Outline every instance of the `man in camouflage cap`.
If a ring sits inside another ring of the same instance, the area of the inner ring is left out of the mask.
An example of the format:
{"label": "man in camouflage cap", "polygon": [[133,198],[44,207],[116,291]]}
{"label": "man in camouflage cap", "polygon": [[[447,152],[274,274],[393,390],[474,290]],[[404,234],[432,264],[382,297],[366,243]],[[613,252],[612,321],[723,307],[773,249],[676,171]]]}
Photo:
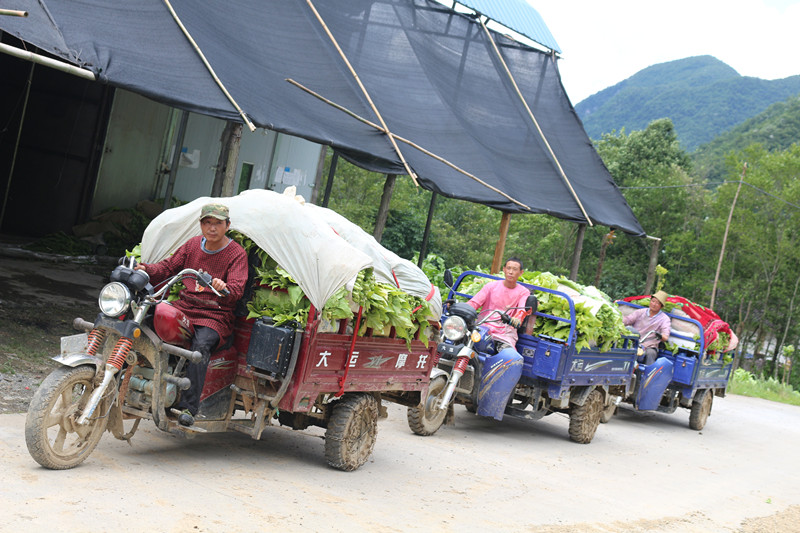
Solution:
{"label": "man in camouflage cap", "polygon": [[200,218],[201,222],[204,217],[212,217],[221,220],[225,221],[229,221],[229,211],[227,207],[221,204],[212,203],[204,205],[201,209]]}
{"label": "man in camouflage cap", "polygon": [[204,355],[201,362],[188,364],[187,373],[192,386],[182,393],[176,407],[179,412],[178,420],[182,425],[191,426],[198,411],[206,373],[212,351],[227,340],[233,332],[233,312],[236,302],[242,297],[248,274],[247,256],[242,247],[226,235],[230,226],[229,209],[220,203],[208,203],[201,208],[199,220],[202,235],[190,239],[175,251],[172,256],[155,264],[140,264],[135,268],[147,271],[153,285],[172,277],[184,268],[203,270],[212,276],[212,287],[225,295],[220,298],[191,278],[184,279],[184,288],[180,294],[180,299],[170,303],[188,317],[194,327],[191,349]]}

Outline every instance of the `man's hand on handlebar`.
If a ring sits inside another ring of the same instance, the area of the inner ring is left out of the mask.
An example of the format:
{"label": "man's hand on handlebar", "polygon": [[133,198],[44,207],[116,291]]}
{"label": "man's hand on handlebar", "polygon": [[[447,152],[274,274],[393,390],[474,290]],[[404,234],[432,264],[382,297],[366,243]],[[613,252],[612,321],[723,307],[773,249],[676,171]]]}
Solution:
{"label": "man's hand on handlebar", "polygon": [[222,280],[218,278],[213,278],[211,284],[213,288],[224,296],[226,296],[230,293],[227,289],[227,284]]}
{"label": "man's hand on handlebar", "polygon": [[515,328],[519,328],[521,324],[521,320],[516,317],[512,317],[505,313],[501,313],[501,318],[502,322],[510,325]]}

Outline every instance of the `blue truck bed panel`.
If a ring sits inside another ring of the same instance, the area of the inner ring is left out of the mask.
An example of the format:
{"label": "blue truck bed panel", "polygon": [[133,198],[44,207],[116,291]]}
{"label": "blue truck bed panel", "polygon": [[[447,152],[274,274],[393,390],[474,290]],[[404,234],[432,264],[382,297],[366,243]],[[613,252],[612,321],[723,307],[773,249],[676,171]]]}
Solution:
{"label": "blue truck bed panel", "polygon": [[577,353],[565,344],[527,335],[521,335],[516,346],[524,358],[523,377],[529,383],[539,381],[556,381],[568,386],[591,385],[621,385],[629,382],[637,352],[630,349],[614,349],[604,352],[585,349]]}

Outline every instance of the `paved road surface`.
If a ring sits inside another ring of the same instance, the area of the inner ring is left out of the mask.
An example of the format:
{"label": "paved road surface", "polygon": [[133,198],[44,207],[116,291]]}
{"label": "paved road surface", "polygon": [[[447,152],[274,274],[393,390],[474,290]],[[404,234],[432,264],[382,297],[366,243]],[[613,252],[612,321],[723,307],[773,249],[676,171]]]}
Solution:
{"label": "paved road surface", "polygon": [[800,503],[800,452],[800,408],[737,396],[717,398],[707,426],[701,433],[688,429],[688,412],[682,409],[672,415],[634,412],[623,408],[609,424],[600,426],[592,444],[580,445],[567,440],[567,418],[557,414],[532,423],[480,419],[457,406],[456,427],[445,427],[432,437],[417,437],[407,428],[404,409],[390,403],[389,418],[381,421],[375,453],[361,469],[347,474],[325,466],[321,429],[298,432],[271,427],[260,442],[238,433],[204,435],[190,441],[159,432],[151,423],[143,423],[131,446],[106,434],[93,455],[81,466],[64,472],[42,469],[29,457],[24,441],[24,415],[0,415],[0,510],[0,531],[114,531],[191,532],[320,531],[333,532],[456,531],[561,532],[738,531],[743,519],[785,512]]}

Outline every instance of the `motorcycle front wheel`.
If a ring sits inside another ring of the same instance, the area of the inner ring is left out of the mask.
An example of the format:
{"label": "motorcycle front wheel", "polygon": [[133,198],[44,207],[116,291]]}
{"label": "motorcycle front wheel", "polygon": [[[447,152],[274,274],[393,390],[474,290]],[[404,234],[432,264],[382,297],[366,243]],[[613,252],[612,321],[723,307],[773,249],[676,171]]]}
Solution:
{"label": "motorcycle front wheel", "polygon": [[438,409],[436,407],[446,388],[447,380],[444,376],[439,376],[430,383],[428,393],[424,403],[417,406],[408,408],[407,414],[407,418],[410,429],[417,435],[426,436],[433,435],[442,425],[446,417],[448,408]]}
{"label": "motorcycle front wheel", "polygon": [[36,392],[29,406],[26,419],[25,432],[26,443],[30,454],[36,462],[47,468],[56,470],[73,468],[81,463],[92,453],[102,436],[108,421],[105,411],[108,406],[108,401],[101,401],[88,423],[79,426],[77,422],[94,389],[95,368],[87,366],[73,367],[60,367],[53,371],[42,383]]}

